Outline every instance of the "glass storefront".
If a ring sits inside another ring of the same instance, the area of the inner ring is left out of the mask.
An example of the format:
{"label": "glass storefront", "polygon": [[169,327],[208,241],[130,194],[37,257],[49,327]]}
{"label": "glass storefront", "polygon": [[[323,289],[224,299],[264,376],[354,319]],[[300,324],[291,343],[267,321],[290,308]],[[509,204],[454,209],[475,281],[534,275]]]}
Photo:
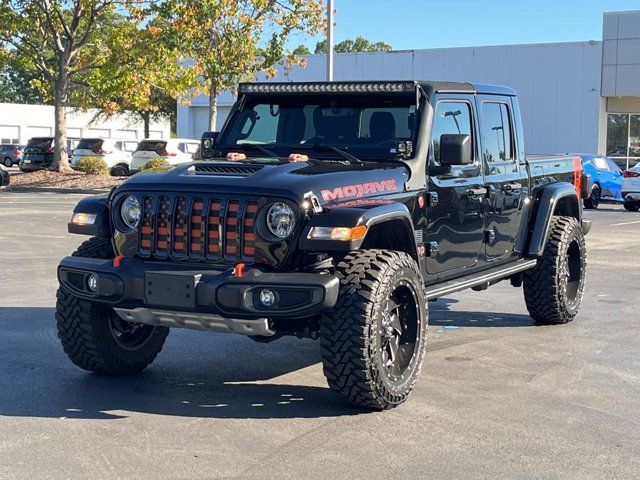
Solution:
{"label": "glass storefront", "polygon": [[635,165],[640,161],[640,114],[609,114],[607,117],[607,156],[611,157],[623,170]]}

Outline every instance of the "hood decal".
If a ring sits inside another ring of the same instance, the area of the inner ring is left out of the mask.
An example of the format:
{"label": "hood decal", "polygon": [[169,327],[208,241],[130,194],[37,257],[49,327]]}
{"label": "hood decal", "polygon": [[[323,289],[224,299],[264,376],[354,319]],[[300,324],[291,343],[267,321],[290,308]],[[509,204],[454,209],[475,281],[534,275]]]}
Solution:
{"label": "hood decal", "polygon": [[388,192],[395,192],[397,189],[396,179],[386,179],[388,180],[377,181],[351,185],[347,185],[335,188],[332,190],[325,189],[321,191],[322,198],[326,201],[332,201],[340,199],[347,199],[360,198],[366,195]]}

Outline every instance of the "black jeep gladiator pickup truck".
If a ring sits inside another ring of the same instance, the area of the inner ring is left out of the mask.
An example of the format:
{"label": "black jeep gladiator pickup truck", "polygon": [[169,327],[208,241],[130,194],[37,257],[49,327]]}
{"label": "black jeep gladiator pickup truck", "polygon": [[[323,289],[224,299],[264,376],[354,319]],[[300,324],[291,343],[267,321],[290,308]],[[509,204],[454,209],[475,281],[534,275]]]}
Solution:
{"label": "black jeep gladiator pickup truck", "polygon": [[531,318],[542,324],[564,324],[575,318],[583,297],[586,259],[585,240],[590,224],[582,219],[582,199],[590,189],[579,159],[571,157],[526,158],[517,94],[509,88],[478,84],[402,81],[398,82],[265,83],[241,84],[237,101],[219,135],[210,135],[206,161],[135,174],[108,195],[82,200],[75,209],[68,231],[93,236],[58,265],[57,329],[65,351],[76,365],[99,374],[120,375],[143,370],[160,352],[170,327],[240,333],[262,342],[288,335],[320,339],[324,371],[330,387],[355,405],[376,409],[393,408],[407,399],[420,374],[427,339],[428,301],[468,288],[482,290],[503,279],[522,289]]}

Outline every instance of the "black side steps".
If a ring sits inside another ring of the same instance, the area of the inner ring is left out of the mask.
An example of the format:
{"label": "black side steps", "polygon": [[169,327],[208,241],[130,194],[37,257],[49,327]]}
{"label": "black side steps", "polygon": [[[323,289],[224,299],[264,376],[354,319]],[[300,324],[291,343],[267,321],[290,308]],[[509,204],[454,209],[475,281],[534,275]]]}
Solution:
{"label": "black side steps", "polygon": [[434,300],[443,296],[467,289],[490,283],[507,278],[513,275],[529,269],[535,266],[538,260],[534,259],[523,259],[505,266],[504,265],[479,272],[460,278],[433,285],[427,287],[426,300]]}

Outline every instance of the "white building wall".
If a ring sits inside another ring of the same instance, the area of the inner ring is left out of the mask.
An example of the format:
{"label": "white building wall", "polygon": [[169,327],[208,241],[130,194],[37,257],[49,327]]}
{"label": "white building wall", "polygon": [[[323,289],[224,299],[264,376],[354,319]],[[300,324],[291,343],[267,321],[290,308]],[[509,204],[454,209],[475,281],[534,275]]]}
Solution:
{"label": "white building wall", "polygon": [[[462,81],[508,85],[519,92],[528,152],[535,153],[580,152],[594,152],[598,150],[599,134],[602,42],[567,43],[400,51],[376,53],[336,54],[335,80],[419,79],[424,80]],[[196,97],[189,106],[178,110],[178,135],[199,138],[206,125],[197,109],[206,109],[207,97]],[[325,55],[308,55],[306,68],[295,68],[287,73],[281,73],[275,80],[308,81],[322,81],[325,75]],[[221,98],[224,111],[228,111],[232,98],[228,94]]]}
{"label": "white building wall", "polygon": [[[54,132],[54,110],[52,106],[42,105],[6,104],[2,103],[0,107],[0,143],[13,143],[16,139],[20,144],[25,144],[29,138],[36,136],[51,136]],[[73,109],[67,109],[67,136],[79,138],[89,136],[129,139],[144,139],[144,127],[142,123],[133,121],[128,115],[124,114],[115,115],[108,118],[102,118],[96,119],[97,110],[80,111]],[[152,122],[150,126],[150,136],[156,138],[170,138],[170,125],[168,121],[162,122]]]}

